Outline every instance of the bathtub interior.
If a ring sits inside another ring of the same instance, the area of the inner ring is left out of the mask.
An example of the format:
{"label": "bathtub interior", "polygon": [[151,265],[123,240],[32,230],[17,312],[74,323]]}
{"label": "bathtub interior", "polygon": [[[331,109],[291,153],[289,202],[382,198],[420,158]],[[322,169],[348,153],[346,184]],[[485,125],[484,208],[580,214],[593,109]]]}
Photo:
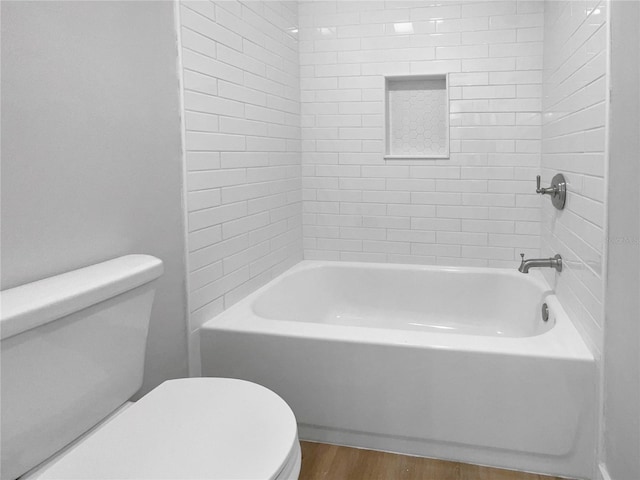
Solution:
{"label": "bathtub interior", "polygon": [[540,279],[498,270],[494,271],[453,268],[428,269],[424,268],[391,268],[387,265],[361,265],[354,269],[352,265],[326,264],[313,268],[303,268],[280,277],[251,303],[255,314],[266,319],[365,327],[490,336],[525,337],[538,335],[552,328],[554,321],[542,321],[540,310],[545,297],[550,291]]}

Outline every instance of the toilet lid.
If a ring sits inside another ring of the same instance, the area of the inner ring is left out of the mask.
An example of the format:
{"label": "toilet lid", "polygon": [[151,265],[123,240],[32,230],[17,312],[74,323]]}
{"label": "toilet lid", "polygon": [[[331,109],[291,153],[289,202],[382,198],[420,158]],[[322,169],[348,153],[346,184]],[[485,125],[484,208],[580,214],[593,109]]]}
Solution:
{"label": "toilet lid", "polygon": [[137,479],[272,479],[277,477],[298,444],[296,420],[289,406],[277,395],[264,387],[242,380],[219,378],[190,378],[167,381],[142,398],[80,444],[43,473],[42,479]]}

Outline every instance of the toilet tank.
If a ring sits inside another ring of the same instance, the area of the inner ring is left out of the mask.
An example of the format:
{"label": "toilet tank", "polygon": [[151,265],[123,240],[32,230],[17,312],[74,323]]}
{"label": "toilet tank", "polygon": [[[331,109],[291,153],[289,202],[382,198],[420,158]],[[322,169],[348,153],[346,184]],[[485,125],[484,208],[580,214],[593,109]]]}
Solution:
{"label": "toilet tank", "polygon": [[153,281],[163,273],[162,261],[149,255],[129,255],[0,292],[1,444],[1,480],[13,480],[43,461],[95,425],[128,400],[142,386],[146,342],[154,290]]}

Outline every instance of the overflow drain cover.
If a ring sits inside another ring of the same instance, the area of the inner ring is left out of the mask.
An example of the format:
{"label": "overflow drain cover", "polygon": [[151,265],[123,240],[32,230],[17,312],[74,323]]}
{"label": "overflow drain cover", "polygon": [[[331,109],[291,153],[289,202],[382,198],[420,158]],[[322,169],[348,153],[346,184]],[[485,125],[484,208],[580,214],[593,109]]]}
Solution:
{"label": "overflow drain cover", "polygon": [[541,312],[542,318],[544,322],[547,322],[549,318],[549,309],[547,303],[543,303],[541,308]]}

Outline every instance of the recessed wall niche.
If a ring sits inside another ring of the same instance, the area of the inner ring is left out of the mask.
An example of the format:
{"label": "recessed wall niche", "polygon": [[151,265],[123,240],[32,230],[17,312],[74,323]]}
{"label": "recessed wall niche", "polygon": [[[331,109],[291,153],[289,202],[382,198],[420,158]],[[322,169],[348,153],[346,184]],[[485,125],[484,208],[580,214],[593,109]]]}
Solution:
{"label": "recessed wall niche", "polygon": [[386,123],[385,134],[385,159],[416,159],[449,158],[449,100],[447,74],[434,75],[391,76],[385,77],[385,119]]}

